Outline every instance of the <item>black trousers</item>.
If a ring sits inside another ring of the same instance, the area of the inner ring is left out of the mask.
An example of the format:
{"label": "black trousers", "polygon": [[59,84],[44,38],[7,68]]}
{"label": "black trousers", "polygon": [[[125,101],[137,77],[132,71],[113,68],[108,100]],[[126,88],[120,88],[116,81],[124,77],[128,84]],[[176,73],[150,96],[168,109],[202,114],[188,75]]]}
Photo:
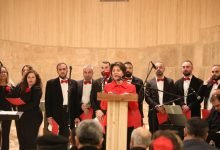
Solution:
{"label": "black trousers", "polygon": [[37,149],[37,145],[36,141],[38,134],[39,128],[42,122],[43,118],[42,112],[38,109],[38,110],[25,111],[20,119],[15,121],[17,131],[17,135],[19,144],[19,150],[35,150]]}
{"label": "black trousers", "polygon": [[69,115],[67,111],[67,107],[63,107],[62,114],[63,118],[62,119],[62,123],[60,123],[59,128],[59,134],[65,136],[65,137],[69,137],[70,133],[70,130],[68,125],[70,120],[67,119],[69,119]]}
{"label": "black trousers", "polygon": [[2,121],[2,136],[1,134],[2,138],[1,136],[2,141],[1,150],[9,150],[9,138],[10,132],[11,122],[13,121],[9,120],[10,121],[6,120],[8,121]]}
{"label": "black trousers", "polygon": [[156,110],[151,110],[148,112],[148,116],[149,128],[150,132],[152,133],[156,132],[159,128],[158,120],[157,117],[156,112],[157,114]]}

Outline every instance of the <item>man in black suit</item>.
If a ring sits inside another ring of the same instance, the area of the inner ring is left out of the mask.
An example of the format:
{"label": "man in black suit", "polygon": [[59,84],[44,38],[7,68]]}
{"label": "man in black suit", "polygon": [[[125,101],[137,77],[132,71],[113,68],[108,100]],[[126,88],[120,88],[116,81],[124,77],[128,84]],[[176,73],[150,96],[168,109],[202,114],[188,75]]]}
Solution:
{"label": "man in black suit", "polygon": [[220,90],[218,89],[214,91],[210,100],[212,104],[213,108],[212,108],[209,116],[206,121],[208,122],[209,126],[209,132],[207,140],[208,143],[211,144],[215,145],[218,148],[220,148]]}
{"label": "man in black suit", "polygon": [[[94,110],[95,114],[95,118],[99,120],[100,122],[103,118],[103,116],[106,112],[106,110],[102,110],[100,107],[100,102],[97,98],[97,93],[99,92],[103,92],[104,88],[104,86],[112,81],[110,70],[110,62],[106,61],[103,61],[101,64],[100,70],[102,77],[99,78],[95,80],[92,88],[90,100],[91,100],[91,105]],[[104,134],[104,140],[102,144],[102,149],[105,150],[106,146],[106,138]]]}
{"label": "man in black suit", "polygon": [[199,93],[200,92],[203,81],[192,74],[193,69],[193,65],[191,61],[189,60],[185,60],[182,64],[182,71],[183,77],[176,81],[175,84],[175,90],[176,94],[180,96],[184,96],[184,98],[182,98],[176,101],[175,103],[178,105],[180,105],[183,111],[184,112],[188,112],[190,109],[191,113],[191,117],[201,117],[200,108],[200,104],[202,101],[202,99],[200,95],[199,97],[197,93]]}
{"label": "man in black suit", "polygon": [[83,69],[83,77],[84,79],[77,82],[78,86],[78,96],[80,101],[81,109],[80,114],[80,118],[81,120],[88,119],[92,119],[93,113],[93,108],[91,106],[91,102],[90,97],[93,85],[94,82],[92,78],[93,76],[93,67],[90,65],[85,65]]}
{"label": "man in black suit", "polygon": [[212,94],[216,89],[220,89],[220,65],[213,65],[212,67],[211,74],[210,78],[206,81],[203,84],[202,89],[200,93],[203,94],[204,98],[204,109],[206,109],[210,110],[212,107],[212,105],[210,101]]}
{"label": "man in black suit", "polygon": [[173,100],[173,96],[170,94],[174,94],[174,81],[171,79],[164,76],[165,67],[163,63],[161,62],[156,62],[155,65],[157,69],[155,71],[156,76],[147,83],[145,98],[146,101],[149,105],[148,117],[149,125],[150,132],[153,133],[159,129],[159,126],[157,117],[157,113],[165,113],[162,105],[165,104],[167,105],[171,103],[168,103]]}
{"label": "man in black suit", "polygon": [[53,120],[54,120],[58,123],[59,127],[59,134],[68,137],[69,135],[69,129],[68,125],[70,125],[70,129],[71,128],[75,127],[74,124],[79,122],[78,115],[79,117],[79,108],[80,110],[79,101],[77,95],[77,83],[75,80],[69,79],[67,78],[68,68],[66,64],[64,63],[58,63],[57,66],[57,72],[59,76],[57,78],[47,81],[45,99],[45,104],[46,114],[47,120],[49,124],[52,124]]}
{"label": "man in black suit", "polygon": [[104,86],[112,81],[110,70],[110,64],[111,66],[110,62],[106,61],[104,61],[101,63],[101,67],[100,69],[102,77],[99,78],[94,81],[94,85],[92,89],[91,102],[92,108],[94,109],[96,118],[99,120],[101,120],[104,114],[105,113],[107,113],[103,110],[101,110],[100,105],[100,101],[97,100],[97,94],[98,92],[102,92],[104,90]]}
{"label": "man in black suit", "polygon": [[142,80],[139,78],[133,75],[133,64],[130,62],[128,61],[124,63],[126,68],[126,71],[125,78],[127,81],[128,82],[135,85],[136,89],[136,93],[138,94],[138,99],[139,109],[141,117],[141,122],[143,125],[143,121],[142,119],[144,118],[143,111],[143,105],[144,95],[143,80]]}

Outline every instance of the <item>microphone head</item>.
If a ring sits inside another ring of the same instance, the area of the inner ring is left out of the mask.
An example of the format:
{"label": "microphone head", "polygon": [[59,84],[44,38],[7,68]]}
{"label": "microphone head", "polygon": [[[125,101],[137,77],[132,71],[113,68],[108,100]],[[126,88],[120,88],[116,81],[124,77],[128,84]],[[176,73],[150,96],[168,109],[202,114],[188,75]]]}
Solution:
{"label": "microphone head", "polygon": [[72,66],[69,66],[69,69],[72,70]]}
{"label": "microphone head", "polygon": [[150,61],[152,65],[152,66],[156,71],[157,68],[155,64],[151,61]]}

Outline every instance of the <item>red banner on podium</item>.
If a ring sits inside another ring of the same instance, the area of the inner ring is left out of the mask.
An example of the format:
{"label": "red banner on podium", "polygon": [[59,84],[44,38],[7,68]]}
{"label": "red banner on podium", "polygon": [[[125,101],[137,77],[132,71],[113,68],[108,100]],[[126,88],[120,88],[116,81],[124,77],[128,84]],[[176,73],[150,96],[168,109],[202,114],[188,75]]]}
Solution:
{"label": "red banner on podium", "polygon": [[22,99],[18,98],[6,98],[7,101],[13,105],[16,105],[17,106],[26,104]]}

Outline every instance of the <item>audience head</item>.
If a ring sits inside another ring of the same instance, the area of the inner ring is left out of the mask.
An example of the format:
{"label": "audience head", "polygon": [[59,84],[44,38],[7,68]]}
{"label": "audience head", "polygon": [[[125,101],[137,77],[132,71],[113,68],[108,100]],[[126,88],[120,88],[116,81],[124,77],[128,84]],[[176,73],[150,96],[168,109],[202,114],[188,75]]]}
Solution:
{"label": "audience head", "polygon": [[56,69],[57,67],[57,72],[60,78],[65,79],[67,77],[68,69],[67,64],[63,62],[59,63],[58,62]]}
{"label": "audience head", "polygon": [[128,61],[124,63],[124,64],[126,68],[125,78],[126,77],[131,77],[133,73],[133,66],[131,62]]}
{"label": "audience head", "polygon": [[208,135],[208,123],[206,121],[199,118],[191,118],[191,119],[187,121],[184,131],[185,133],[185,139],[199,139],[206,140],[206,139]]}
{"label": "audience head", "polygon": [[110,62],[106,61],[103,61],[101,64],[101,68],[100,69],[101,75],[105,78],[111,77],[110,76],[110,66],[111,66]]}
{"label": "audience head", "polygon": [[149,147],[151,140],[151,135],[150,131],[143,127],[139,127],[137,128],[132,131],[130,144],[130,148],[139,147],[143,148],[145,149]]}
{"label": "audience head", "polygon": [[24,76],[28,71],[33,70],[33,67],[29,65],[24,65],[22,68],[22,76]]}
{"label": "audience head", "polygon": [[163,77],[164,76],[165,68],[164,64],[161,62],[156,62],[155,65],[157,69],[155,70],[157,78],[158,77]]}
{"label": "audience head", "polygon": [[211,72],[212,70],[212,79],[217,81],[218,80],[220,79],[220,65],[213,65],[212,68]]}
{"label": "audience head", "polygon": [[50,134],[48,135],[44,135],[37,138],[37,150],[67,150],[68,148],[68,138],[65,137],[61,135],[54,135]]}
{"label": "audience head", "polygon": [[94,120],[83,120],[79,125],[76,130],[76,134],[75,138],[76,142],[76,147],[77,145],[78,149],[85,146],[93,146],[99,149],[101,147],[103,140],[103,132],[102,127],[99,122],[98,122]]}
{"label": "audience head", "polygon": [[83,67],[83,76],[85,81],[88,81],[92,80],[93,74],[93,67],[91,65],[87,65]]}
{"label": "audience head", "polygon": [[182,72],[185,77],[187,77],[191,75],[192,75],[193,67],[193,65],[191,61],[189,60],[185,60],[184,62],[183,60],[182,67]]}
{"label": "audience head", "polygon": [[6,84],[4,85],[8,84],[9,80],[9,75],[6,67],[2,66],[0,66],[0,83],[2,84]]}
{"label": "audience head", "polygon": [[211,100],[210,100],[214,108],[219,112],[220,112],[220,89],[218,89],[214,91],[212,95]]}
{"label": "audience head", "polygon": [[155,132],[152,137],[152,141],[150,147],[151,150],[180,150],[182,149],[182,145],[183,145],[181,140],[179,136],[178,135],[173,132],[175,131],[167,130],[159,130]]}
{"label": "audience head", "polygon": [[116,62],[112,64],[110,69],[113,80],[118,81],[120,81],[123,77],[124,79],[125,72],[126,74],[126,69],[125,65],[121,62]]}

